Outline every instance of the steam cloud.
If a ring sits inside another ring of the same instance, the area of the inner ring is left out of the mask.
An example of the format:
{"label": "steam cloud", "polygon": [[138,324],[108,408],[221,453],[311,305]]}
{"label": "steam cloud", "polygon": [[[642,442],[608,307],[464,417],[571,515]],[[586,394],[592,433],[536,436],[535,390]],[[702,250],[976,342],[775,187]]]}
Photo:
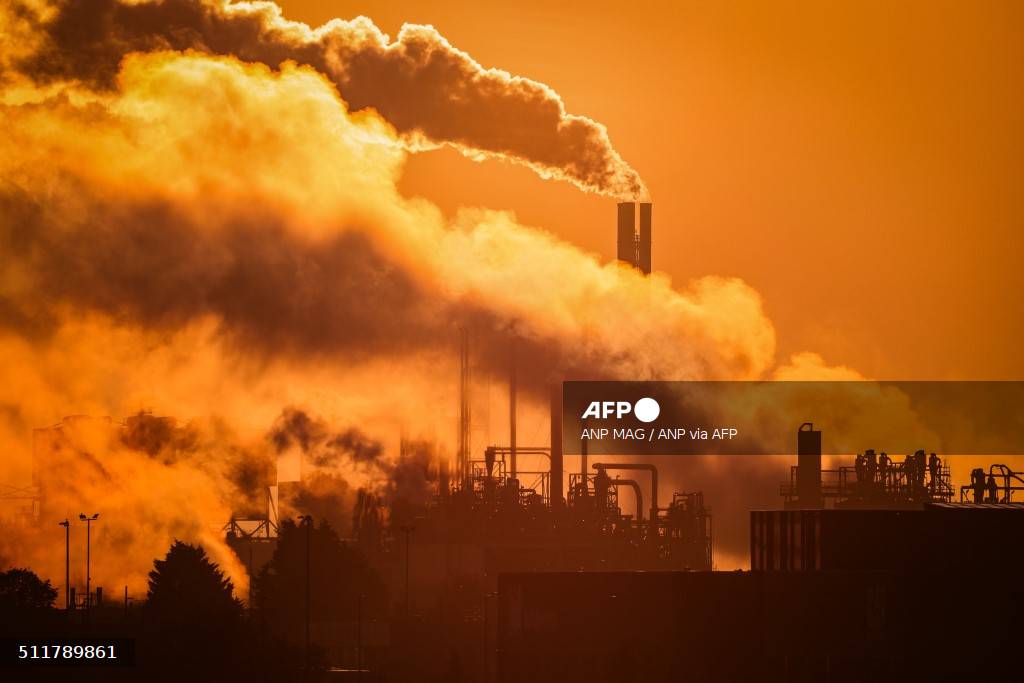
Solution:
{"label": "steam cloud", "polygon": [[[539,393],[559,378],[762,378],[773,363],[775,336],[756,292],[736,279],[706,277],[676,289],[663,274],[646,278],[613,262],[606,264],[541,230],[521,225],[508,213],[466,209],[449,221],[431,203],[403,198],[395,187],[412,140],[417,137],[517,159],[545,173],[615,196],[642,193],[639,181],[614,153],[600,125],[565,114],[556,95],[536,83],[481,69],[426,27],[409,27],[391,44],[366,19],[330,23],[315,31],[283,20],[274,5],[167,0],[161,3],[70,2],[0,9],[5,87],[0,96],[0,397],[0,481],[27,481],[33,429],[72,414],[131,416],[144,406],[200,425],[167,438],[160,423],[138,424],[122,438],[68,450],[61,467],[35,471],[60,516],[104,505],[105,530],[94,541],[134,561],[104,567],[114,583],[142,588],[148,566],[175,537],[212,547],[241,589],[246,578],[213,532],[234,512],[257,504],[250,493],[280,449],[314,449],[316,473],[304,494],[307,509],[330,509],[359,500],[361,520],[373,519],[372,497],[399,494],[413,501],[432,480],[431,463],[450,450],[451,435],[437,426],[452,424],[456,371],[451,345],[460,326],[473,331],[475,371],[505,376],[509,334],[518,338],[521,388]],[[0,540],[0,561],[25,562],[57,577],[63,558],[61,545],[13,533]],[[287,406],[316,406],[304,418]],[[399,447],[399,427],[415,437]]]}
{"label": "steam cloud", "polygon": [[81,79],[94,86],[112,87],[122,58],[129,52],[165,49],[189,49],[234,57],[278,68],[286,59],[311,66],[334,82],[352,110],[375,109],[402,134],[404,142],[414,147],[445,144],[473,156],[499,156],[528,166],[544,177],[562,178],[585,190],[626,199],[645,197],[646,190],[639,176],[612,147],[605,127],[588,118],[567,113],[560,97],[546,85],[495,69],[487,69],[453,46],[431,26],[405,24],[393,43],[365,16],[349,21],[336,19],[315,30],[304,24],[285,20],[278,6],[268,2],[234,3],[218,0],[167,0],[144,2],[117,0],[73,0],[57,3],[55,16],[34,19],[35,29],[43,38],[36,51],[18,60],[19,68],[37,80]]}

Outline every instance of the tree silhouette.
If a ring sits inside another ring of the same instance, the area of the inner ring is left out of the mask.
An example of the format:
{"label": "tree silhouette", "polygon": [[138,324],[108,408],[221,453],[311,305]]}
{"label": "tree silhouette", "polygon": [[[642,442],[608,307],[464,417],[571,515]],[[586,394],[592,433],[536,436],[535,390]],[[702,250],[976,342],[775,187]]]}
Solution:
{"label": "tree silhouette", "polygon": [[[316,621],[353,621],[356,617],[358,595],[362,597],[364,616],[382,613],[386,603],[384,584],[380,577],[369,565],[357,549],[341,540],[328,522],[323,521],[310,529],[310,577],[311,593],[315,598],[311,606],[311,620]],[[304,601],[306,583],[306,528],[290,521],[280,524],[277,547],[271,561],[255,579],[255,603],[270,623],[276,623],[292,634],[301,633],[305,618]]]}
{"label": "tree silhouette", "polygon": [[0,572],[0,609],[6,610],[19,609],[35,609],[51,607],[59,592],[52,586],[49,580],[43,581],[32,571],[22,568],[15,568],[4,572]]}
{"label": "tree silhouette", "polygon": [[147,614],[165,627],[184,626],[191,628],[209,629],[230,628],[236,626],[242,614],[242,604],[233,594],[233,584],[209,558],[201,547],[175,541],[164,559],[154,561],[155,568],[149,575],[149,586],[147,596]]}
{"label": "tree silhouette", "polygon": [[155,561],[149,580],[140,666],[146,667],[146,680],[190,681],[259,680],[293,680],[302,663],[301,653],[256,627],[246,617],[241,602],[233,596],[233,584],[200,547],[175,541],[164,559]]}

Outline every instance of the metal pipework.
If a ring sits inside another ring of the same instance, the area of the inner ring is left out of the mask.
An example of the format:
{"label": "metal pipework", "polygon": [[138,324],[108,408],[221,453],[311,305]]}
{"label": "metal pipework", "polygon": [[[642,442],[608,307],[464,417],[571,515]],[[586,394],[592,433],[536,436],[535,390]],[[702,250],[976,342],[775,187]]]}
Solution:
{"label": "metal pipework", "polygon": [[516,348],[516,339],[513,337],[510,343],[509,388],[509,413],[510,439],[510,479],[517,479],[517,381]]}
{"label": "metal pipework", "polygon": [[658,504],[657,494],[658,492],[658,474],[657,469],[654,465],[648,464],[635,464],[623,463],[613,464],[595,463],[592,467],[599,470],[639,470],[651,472],[651,483],[652,487],[651,504],[650,522],[652,533],[652,538],[656,536],[657,530]]}
{"label": "metal pipework", "polygon": [[642,522],[643,498],[642,491],[638,482],[633,479],[619,479],[618,478],[611,480],[611,485],[618,486],[627,485],[632,487],[635,495],[636,507],[636,518],[638,522]]}
{"label": "metal pipework", "polygon": [[550,402],[550,499],[552,509],[560,509],[564,506],[563,481],[562,423],[563,398],[561,382],[551,385]]}

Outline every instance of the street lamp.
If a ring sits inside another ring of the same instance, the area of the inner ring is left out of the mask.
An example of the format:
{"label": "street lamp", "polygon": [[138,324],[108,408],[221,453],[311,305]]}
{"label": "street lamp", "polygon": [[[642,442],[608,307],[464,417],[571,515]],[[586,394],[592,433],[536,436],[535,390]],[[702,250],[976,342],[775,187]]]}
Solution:
{"label": "street lamp", "polygon": [[311,530],[313,523],[313,517],[309,515],[300,515],[298,519],[306,528],[306,546],[305,583],[305,660],[306,666],[308,669],[310,657],[310,601],[311,593],[310,588]]}
{"label": "street lamp", "polygon": [[87,525],[87,578],[86,607],[86,619],[88,623],[90,617],[91,603],[91,547],[91,522],[97,520],[99,516],[98,512],[89,517],[82,512],[79,517],[81,521],[85,521]]}
{"label": "street lamp", "polygon": [[398,529],[405,534],[405,612],[406,620],[408,620],[410,615],[410,534],[416,529],[411,525],[402,525]]}
{"label": "street lamp", "polygon": [[66,577],[65,582],[66,604],[66,610],[71,610],[70,591],[70,572],[69,565],[70,553],[69,549],[70,541],[70,523],[67,517],[64,521],[57,523],[61,526],[65,528],[66,542]]}

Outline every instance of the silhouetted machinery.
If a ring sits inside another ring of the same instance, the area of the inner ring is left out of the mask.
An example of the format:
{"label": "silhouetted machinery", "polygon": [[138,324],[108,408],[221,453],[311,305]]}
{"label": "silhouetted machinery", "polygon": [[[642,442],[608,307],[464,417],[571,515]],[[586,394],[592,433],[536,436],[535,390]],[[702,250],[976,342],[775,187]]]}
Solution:
{"label": "silhouetted machinery", "polygon": [[1012,501],[1013,492],[1024,490],[1024,478],[1005,465],[992,465],[987,472],[979,467],[972,472],[971,483],[960,488],[960,502],[955,502],[948,463],[935,454],[919,450],[898,460],[869,449],[856,456],[854,465],[821,471],[821,433],[808,422],[798,431],[798,463],[791,471],[790,482],[780,486],[786,509],[751,511],[751,569],[771,571],[844,570],[896,571],[914,568],[932,572],[938,567],[972,572],[986,569],[996,548],[1005,557],[1024,523],[1024,505]]}
{"label": "silhouetted machinery", "polygon": [[[552,447],[517,445],[512,418],[509,446],[489,446],[476,459],[469,453],[468,438],[460,439],[460,449],[451,474],[442,462],[436,495],[429,501],[404,512],[404,519],[392,505],[389,527],[412,529],[401,544],[391,543],[393,553],[384,552],[384,564],[391,562],[396,576],[408,570],[411,610],[415,615],[440,610],[449,624],[479,618],[480,602],[497,589],[498,574],[505,572],[711,570],[713,565],[712,515],[701,492],[678,492],[666,506],[659,503],[657,467],[646,463],[597,463],[588,468],[586,455],[580,457],[580,470],[565,476],[562,450],[561,385],[552,390],[551,415]],[[525,455],[548,466],[529,470],[520,467]],[[468,404],[460,405],[460,419],[468,422]],[[510,405],[515,406],[515,382],[510,382]],[[464,423],[459,434],[469,434]],[[462,362],[464,375],[470,364]]]}
{"label": "silhouetted machinery", "polygon": [[[465,479],[439,491],[434,501],[420,511],[416,523],[417,544],[457,542],[480,548],[488,573],[508,570],[553,569],[679,569],[709,570],[712,566],[712,516],[701,492],[676,492],[667,506],[659,506],[657,469],[654,465],[634,463],[594,464],[591,472],[570,473],[564,497],[551,488],[552,471],[518,471],[514,479],[509,471],[509,448],[493,446],[485,449],[483,459],[468,461]],[[650,488],[646,490],[637,479],[609,475],[616,470],[640,470],[649,475]],[[540,455],[553,461],[548,447],[520,447],[517,455]],[[508,559],[501,549],[515,546],[519,551],[514,559]],[[622,489],[628,489],[633,500],[620,498]],[[623,502],[634,503],[623,510]]]}
{"label": "silhouetted machinery", "polygon": [[[598,463],[589,468],[586,453],[580,459],[580,470],[565,478],[562,449],[562,397],[560,384],[551,389],[551,447],[518,445],[516,435],[516,379],[514,341],[511,355],[509,391],[510,423],[509,446],[487,446],[480,459],[471,457],[469,441],[469,406],[465,396],[469,386],[469,344],[464,333],[460,350],[460,447],[452,475],[442,462],[436,497],[411,514],[413,519],[397,519],[392,508],[391,527],[414,525],[411,543],[419,558],[410,571],[425,587],[457,577],[481,577],[485,586],[496,587],[497,572],[555,570],[711,570],[713,562],[712,516],[701,492],[676,492],[667,506],[659,505],[657,467],[646,463]],[[519,468],[519,459],[526,455],[546,463],[548,467],[530,471]],[[635,505],[625,510],[620,502],[623,489],[628,489]],[[641,479],[611,475],[621,471],[642,474]],[[641,217],[649,221],[649,210],[644,209]]]}
{"label": "silhouetted machinery", "polygon": [[[685,679],[705,683],[847,681],[890,683],[949,680],[1020,680],[1019,644],[1024,628],[1020,613],[1024,590],[1018,576],[1024,559],[1024,506],[1009,499],[1024,483],[1018,475],[1001,464],[975,474],[975,486],[964,487],[963,497],[972,498],[983,479],[985,502],[952,503],[948,468],[921,450],[885,467],[867,451],[852,466],[821,472],[821,433],[808,423],[798,433],[798,464],[784,490],[786,509],[751,511],[751,571],[709,572],[527,572],[502,574],[498,585],[498,679],[504,683],[598,683],[629,680],[663,683]],[[699,505],[699,495],[676,497],[663,517],[670,517],[677,503]]]}
{"label": "silhouetted machinery", "polygon": [[952,502],[954,495],[948,463],[935,454],[919,450],[898,461],[886,453],[869,449],[857,455],[853,466],[840,466],[834,469],[821,469],[821,432],[814,429],[812,423],[804,423],[798,431],[798,464],[791,468],[790,481],[779,488],[788,509],[814,509],[824,507],[847,508],[916,508],[927,502]]}

